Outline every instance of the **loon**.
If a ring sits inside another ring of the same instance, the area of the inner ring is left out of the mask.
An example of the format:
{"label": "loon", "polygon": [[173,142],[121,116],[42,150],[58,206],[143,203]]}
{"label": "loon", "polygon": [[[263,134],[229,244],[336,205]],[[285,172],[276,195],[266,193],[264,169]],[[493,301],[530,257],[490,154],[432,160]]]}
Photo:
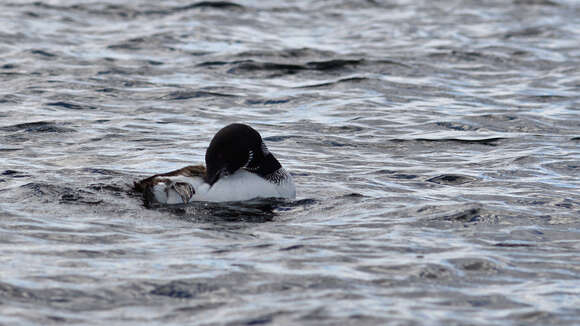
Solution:
{"label": "loon", "polygon": [[250,126],[234,122],[218,131],[211,141],[205,155],[205,167],[201,165],[193,165],[163,174],[157,174],[134,183],[134,189],[142,194],[146,206],[153,204],[183,204],[200,201],[216,202],[244,201],[256,198],[275,198],[294,199],[296,195],[295,185],[291,176],[268,149],[258,132]]}

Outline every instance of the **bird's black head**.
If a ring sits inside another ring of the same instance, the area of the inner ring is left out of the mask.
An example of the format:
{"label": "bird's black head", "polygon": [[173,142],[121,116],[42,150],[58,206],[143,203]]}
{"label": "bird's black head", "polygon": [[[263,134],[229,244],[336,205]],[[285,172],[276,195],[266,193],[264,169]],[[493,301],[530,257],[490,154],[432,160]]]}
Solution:
{"label": "bird's black head", "polygon": [[281,167],[279,163],[269,151],[263,142],[259,133],[251,127],[244,124],[235,123],[227,126],[218,131],[211,141],[205,156],[205,161],[207,170],[206,177],[206,181],[212,186],[220,177],[235,173],[238,169],[243,168],[249,171],[264,176],[275,171]]}

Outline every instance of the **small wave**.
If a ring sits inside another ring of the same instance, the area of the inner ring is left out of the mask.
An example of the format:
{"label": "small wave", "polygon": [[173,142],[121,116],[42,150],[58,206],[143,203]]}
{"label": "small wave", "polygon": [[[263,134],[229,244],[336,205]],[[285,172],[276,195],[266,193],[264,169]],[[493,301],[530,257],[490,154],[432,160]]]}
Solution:
{"label": "small wave", "polygon": [[173,92],[161,97],[161,99],[170,100],[183,100],[195,98],[214,97],[236,97],[236,95],[223,93],[205,91],[195,90],[182,90]]}
{"label": "small wave", "polygon": [[205,282],[191,281],[179,280],[174,281],[156,286],[153,290],[150,291],[150,294],[154,295],[170,297],[172,298],[187,299],[193,298],[199,295],[199,294],[217,291],[219,287],[214,285],[208,284]]}
{"label": "small wave", "polygon": [[330,60],[311,62],[306,63],[306,67],[311,70],[326,71],[343,69],[347,67],[353,67],[365,63],[365,60],[361,59],[334,59]]}
{"label": "small wave", "polygon": [[390,141],[397,142],[411,142],[409,141],[418,142],[429,142],[444,143],[449,142],[453,143],[470,144],[476,144],[490,146],[497,146],[499,141],[505,140],[507,138],[499,137],[494,137],[490,138],[472,139],[448,138],[436,139],[424,138],[402,139],[393,139]]}
{"label": "small wave", "polygon": [[36,50],[30,50],[30,53],[36,55],[38,55],[44,57],[56,57],[57,55],[47,51],[39,49],[34,49]]}
{"label": "small wave", "polygon": [[292,74],[302,70],[306,70],[308,68],[303,65],[297,64],[278,63],[270,62],[259,62],[251,60],[246,60],[238,63],[234,63],[235,67],[230,68],[227,72],[234,74],[247,72],[264,71],[274,71],[283,72],[286,74]]}
{"label": "small wave", "polygon": [[230,10],[245,10],[244,6],[232,2],[224,1],[202,1],[180,6],[174,6],[141,8],[137,8],[133,6],[114,4],[105,4],[97,3],[66,5],[60,5],[50,4],[43,2],[34,2],[32,5],[37,8],[48,10],[56,10],[62,12],[82,12],[94,15],[130,18],[134,18],[142,16],[158,16],[169,15],[195,9]]}
{"label": "small wave", "polygon": [[283,136],[282,135],[278,136],[272,136],[264,137],[263,140],[265,140],[269,142],[280,142],[284,141],[288,139],[298,138],[302,138],[299,136],[287,135]]}
{"label": "small wave", "polygon": [[5,176],[12,178],[21,178],[30,177],[30,175],[20,171],[12,170],[5,170],[5,171],[0,174],[0,175]]}
{"label": "small wave", "polygon": [[290,99],[283,99],[275,100],[271,99],[269,100],[246,100],[246,102],[244,103],[251,105],[271,105],[282,104],[290,102]]}
{"label": "small wave", "polygon": [[75,189],[65,186],[33,182],[21,186],[21,189],[25,189],[28,194],[25,195],[41,198],[45,202],[54,202],[56,201],[61,204],[97,205],[103,203],[102,200],[95,198],[94,194],[84,189]]}
{"label": "small wave", "polygon": [[75,132],[76,130],[60,126],[56,123],[44,121],[38,121],[36,122],[32,122],[13,125],[10,126],[0,127],[0,130],[12,132],[21,131],[35,133],[62,133]]}
{"label": "small wave", "polygon": [[475,207],[469,208],[447,215],[443,216],[444,220],[455,222],[470,223],[476,223],[497,224],[499,221],[499,217],[484,209],[480,207]]}
{"label": "small wave", "polygon": [[60,107],[73,110],[95,110],[96,108],[97,107],[86,105],[76,104],[68,102],[60,101],[56,102],[52,102],[45,104],[49,106]]}
{"label": "small wave", "polygon": [[459,185],[473,182],[478,180],[479,179],[471,176],[460,175],[454,174],[443,174],[445,175],[440,175],[429,179],[426,181],[430,182],[443,185]]}
{"label": "small wave", "polygon": [[337,56],[335,52],[310,48],[304,47],[306,48],[293,48],[278,50],[256,50],[240,52],[236,57],[247,57],[262,58],[266,57],[287,58],[297,58],[318,57],[320,58],[327,57],[325,58]]}
{"label": "small wave", "polygon": [[336,85],[343,84],[347,84],[360,83],[362,82],[371,80],[370,78],[364,77],[350,77],[348,78],[342,78],[335,81],[320,83],[310,85],[300,86],[296,87],[299,88],[318,88]]}

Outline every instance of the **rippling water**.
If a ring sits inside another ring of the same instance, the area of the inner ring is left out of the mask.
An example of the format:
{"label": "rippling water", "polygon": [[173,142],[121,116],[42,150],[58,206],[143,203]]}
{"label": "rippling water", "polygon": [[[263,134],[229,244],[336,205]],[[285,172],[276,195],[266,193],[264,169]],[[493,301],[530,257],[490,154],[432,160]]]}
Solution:
{"label": "rippling water", "polygon": [[[0,324],[147,324],[402,324],[580,324],[580,5],[575,1],[543,0],[485,1],[250,1],[230,2],[150,1],[12,1],[0,3],[0,306]],[[294,176],[299,198],[294,202],[253,202],[236,205],[196,205],[147,209],[129,187],[138,178],[202,162],[206,146],[216,130],[231,122],[247,122],[260,131],[271,149]]]}

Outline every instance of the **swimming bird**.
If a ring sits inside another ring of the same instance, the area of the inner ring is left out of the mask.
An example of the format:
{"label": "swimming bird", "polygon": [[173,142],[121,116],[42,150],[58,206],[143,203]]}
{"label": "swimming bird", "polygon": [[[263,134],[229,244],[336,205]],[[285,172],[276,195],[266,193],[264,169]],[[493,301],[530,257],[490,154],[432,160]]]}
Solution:
{"label": "swimming bird", "polygon": [[268,149],[258,132],[250,126],[234,122],[218,131],[211,141],[205,155],[205,167],[201,165],[188,166],[171,172],[154,175],[134,183],[134,189],[143,194],[144,201],[147,206],[154,203],[165,204],[181,204],[199,201],[218,202],[243,201],[258,198],[277,198],[294,199],[296,195],[295,185],[291,176]]}

